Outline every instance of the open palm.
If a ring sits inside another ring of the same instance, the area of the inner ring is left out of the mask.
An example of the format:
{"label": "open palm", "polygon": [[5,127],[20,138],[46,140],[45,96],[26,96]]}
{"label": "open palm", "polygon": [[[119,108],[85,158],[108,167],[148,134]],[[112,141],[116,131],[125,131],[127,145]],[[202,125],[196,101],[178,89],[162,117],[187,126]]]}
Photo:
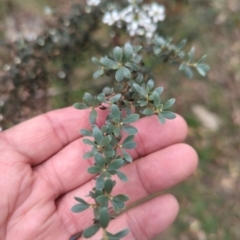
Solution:
{"label": "open palm", "polygon": [[[86,151],[86,146],[82,142],[78,129],[90,128],[88,121],[89,110],[79,111],[72,108],[67,108],[50,112],[16,126],[0,134],[0,239],[9,240],[15,239],[22,240],[68,240],[73,234],[80,232],[91,224],[93,216],[91,210],[78,214],[74,214],[70,210],[75,203],[74,196],[84,197],[92,187],[94,183],[93,176],[87,173],[86,169],[91,165],[91,160],[82,160],[82,156]],[[137,149],[130,152],[135,161],[131,164],[123,167],[122,171],[129,177],[128,183],[118,182],[114,191],[130,195],[129,205],[151,194],[173,186],[187,177],[193,172],[197,164],[197,155],[191,147],[182,143],[187,133],[187,128],[184,121],[180,116],[162,126],[154,116],[143,118],[134,124],[140,130],[136,137]],[[172,223],[178,211],[178,204],[173,196],[166,194],[154,198],[130,209],[111,222],[110,226],[111,232],[116,232],[125,228],[130,228],[130,233],[123,239],[134,240],[141,240],[150,239],[161,232]],[[104,124],[104,113],[100,111],[98,125]]]}

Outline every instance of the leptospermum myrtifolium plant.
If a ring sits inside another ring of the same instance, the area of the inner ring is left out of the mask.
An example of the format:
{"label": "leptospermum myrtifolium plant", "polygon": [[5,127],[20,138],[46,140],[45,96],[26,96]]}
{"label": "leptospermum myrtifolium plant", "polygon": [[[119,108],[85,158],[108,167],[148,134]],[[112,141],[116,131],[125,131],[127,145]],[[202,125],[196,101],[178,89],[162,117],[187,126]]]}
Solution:
{"label": "leptospermum myrtifolium plant", "polygon": [[[125,182],[128,180],[126,175],[119,169],[123,166],[132,162],[133,160],[127,150],[137,148],[134,138],[138,131],[134,126],[130,125],[138,120],[142,116],[147,116],[156,115],[161,123],[164,123],[166,119],[175,119],[175,114],[168,110],[174,103],[176,99],[170,99],[164,103],[161,101],[162,87],[154,88],[154,81],[151,79],[147,79],[141,71],[141,67],[139,64],[139,58],[135,58],[136,54],[140,51],[141,47],[134,47],[130,44],[126,44],[123,48],[119,47],[115,47],[112,53],[112,58],[108,57],[104,57],[100,59],[92,58],[92,61],[97,65],[99,69],[94,75],[95,78],[109,72],[114,74],[115,82],[113,88],[105,88],[103,92],[97,96],[93,96],[89,93],[85,93],[81,103],[73,104],[76,109],[91,109],[89,120],[91,124],[91,129],[82,129],[81,134],[86,137],[82,141],[90,147],[90,151],[85,153],[83,157],[85,159],[94,158],[94,165],[88,168],[88,172],[96,177],[95,186],[89,193],[88,197],[94,201],[91,204],[81,198],[77,197],[74,199],[79,203],[72,207],[73,212],[78,213],[90,208],[94,211],[94,218],[93,225],[83,231],[84,238],[90,238],[102,228],[102,239],[114,240],[123,238],[128,232],[127,228],[117,233],[110,233],[107,228],[113,216],[125,208],[125,203],[128,201],[129,197],[123,194],[113,195],[112,191],[117,182],[111,178],[115,175],[121,180]],[[105,123],[102,127],[96,125],[98,112],[96,108],[108,112]],[[137,113],[133,112],[134,108]]]}
{"label": "leptospermum myrtifolium plant", "polygon": [[[116,233],[109,232],[108,227],[111,220],[124,209],[129,197],[123,194],[114,195],[112,191],[116,183],[112,176],[116,176],[122,181],[127,182],[128,178],[121,170],[124,165],[132,163],[133,160],[128,150],[138,147],[134,139],[138,131],[135,127],[130,125],[143,116],[148,116],[155,115],[163,125],[168,118],[170,120],[176,117],[174,113],[169,110],[175,102],[174,98],[162,102],[161,97],[163,91],[163,87],[155,87],[154,80],[148,78],[148,72],[143,66],[141,51],[157,56],[165,62],[179,64],[179,70],[184,72],[190,79],[193,75],[192,69],[196,69],[200,75],[205,76],[210,67],[202,62],[207,58],[204,55],[200,60],[195,60],[193,47],[187,55],[183,50],[187,40],[182,40],[179,44],[174,45],[171,39],[166,39],[157,35],[154,27],[150,35],[146,35],[146,40],[143,47],[134,45],[127,43],[122,47],[116,46],[109,55],[98,59],[93,57],[92,61],[98,68],[93,75],[95,79],[105,75],[109,76],[113,78],[113,86],[104,88],[102,93],[94,97],[89,93],[85,93],[81,103],[73,104],[76,109],[91,109],[89,120],[91,127],[90,129],[82,129],[81,133],[84,137],[83,142],[91,147],[89,151],[84,154],[83,159],[87,159],[93,158],[94,164],[86,170],[95,177],[95,185],[88,195],[89,201],[83,199],[79,197],[74,197],[78,203],[71,208],[72,212],[78,213],[88,209],[92,209],[94,214],[93,224],[75,237],[78,237],[82,235],[86,238],[93,237],[100,229],[102,234],[101,240],[117,240],[125,237],[128,233],[128,229],[121,230]],[[159,4],[143,5],[141,0],[135,1],[129,0],[130,7],[122,10],[131,19],[133,18],[131,11],[135,14],[140,14],[145,16],[145,21],[134,23],[143,28],[150,22],[155,26],[155,22],[164,20],[164,16],[155,20],[153,13],[160,11],[163,15],[163,9]],[[104,126],[98,126],[96,123],[99,111],[107,111],[107,115]],[[88,1],[90,6],[97,6],[102,1],[96,0]],[[113,18],[110,25],[116,24],[125,19]],[[105,21],[111,16],[115,16],[116,14],[106,12],[103,19]],[[130,31],[130,36],[135,35],[139,35],[144,31],[136,32]],[[132,30],[130,29],[127,24],[127,30]],[[147,32],[148,28],[144,28]]]}

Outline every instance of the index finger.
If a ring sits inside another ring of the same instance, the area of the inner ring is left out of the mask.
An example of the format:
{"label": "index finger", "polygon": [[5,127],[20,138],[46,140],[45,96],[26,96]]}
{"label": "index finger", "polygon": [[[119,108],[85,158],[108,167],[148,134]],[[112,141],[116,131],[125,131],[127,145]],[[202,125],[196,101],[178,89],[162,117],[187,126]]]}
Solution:
{"label": "index finger", "polygon": [[[0,149],[17,151],[18,152],[25,156],[25,161],[32,165],[36,165],[46,160],[71,142],[80,137],[79,130],[83,128],[90,128],[89,117],[90,109],[80,111],[71,107],[52,111],[29,120],[0,133],[0,141],[1,139]],[[99,110],[98,119],[97,120],[98,124],[102,124],[104,121],[104,116],[107,112]]]}

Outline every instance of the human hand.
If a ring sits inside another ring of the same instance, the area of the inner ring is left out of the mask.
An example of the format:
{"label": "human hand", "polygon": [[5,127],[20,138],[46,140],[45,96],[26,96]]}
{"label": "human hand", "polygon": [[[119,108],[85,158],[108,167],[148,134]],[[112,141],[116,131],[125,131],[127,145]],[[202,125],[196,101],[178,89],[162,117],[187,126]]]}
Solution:
{"label": "human hand", "polygon": [[[80,214],[74,214],[70,210],[75,203],[74,196],[84,197],[93,186],[93,176],[86,171],[90,164],[90,160],[81,160],[87,146],[82,142],[78,129],[89,128],[88,118],[89,110],[80,111],[70,108],[50,112],[18,125],[0,134],[0,191],[2,196],[0,200],[0,239],[9,240],[15,239],[22,240],[67,240],[75,233],[83,230],[92,223],[92,211],[88,210]],[[167,121],[165,125],[160,124],[156,116],[141,119],[133,125],[137,126],[139,131],[135,138],[138,145],[137,149],[129,151],[135,161],[131,164],[124,166],[122,170],[130,180],[126,183],[118,181],[114,191],[129,195],[130,199],[127,204],[131,204],[151,194],[173,186],[186,178],[193,173],[197,164],[197,155],[191,147],[182,143],[187,133],[187,128],[183,119],[178,116],[175,120]],[[130,240],[148,240],[160,233],[174,221],[178,211],[178,204],[175,198],[170,193],[156,197],[129,210],[124,213],[110,223],[110,229],[113,233],[129,227],[130,233],[123,239]],[[98,125],[104,124],[104,112],[100,111]],[[96,236],[92,239],[96,240]]]}

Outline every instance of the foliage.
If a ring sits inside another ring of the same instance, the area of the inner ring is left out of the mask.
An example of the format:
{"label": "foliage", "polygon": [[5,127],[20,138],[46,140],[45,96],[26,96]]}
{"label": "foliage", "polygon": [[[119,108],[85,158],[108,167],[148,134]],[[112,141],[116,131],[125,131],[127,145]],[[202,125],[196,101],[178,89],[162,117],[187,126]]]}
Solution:
{"label": "foliage", "polygon": [[[79,53],[89,47],[88,43],[92,38],[92,33],[100,27],[100,19],[109,26],[110,30],[113,34],[113,51],[100,58],[93,57],[92,61],[98,68],[93,75],[94,79],[105,76],[113,80],[113,86],[105,87],[102,92],[96,96],[86,92],[83,97],[82,102],[73,105],[78,109],[91,109],[89,117],[91,129],[82,129],[83,142],[90,146],[90,150],[84,154],[83,159],[94,159],[94,164],[86,170],[96,178],[95,187],[90,191],[87,199],[75,197],[77,203],[71,208],[72,212],[77,213],[91,209],[94,213],[94,219],[92,225],[85,229],[82,234],[86,238],[93,237],[101,228],[102,232],[102,239],[120,239],[128,235],[128,230],[124,229],[117,233],[110,233],[107,228],[111,220],[124,209],[129,198],[123,194],[112,195],[112,191],[118,181],[113,180],[113,176],[127,183],[128,177],[119,168],[134,161],[128,151],[137,147],[134,138],[138,131],[132,124],[143,116],[156,115],[162,124],[168,119],[175,119],[175,114],[169,110],[175,102],[174,98],[162,102],[163,87],[155,86],[154,80],[150,76],[152,75],[151,70],[147,68],[145,62],[154,55],[162,63],[170,63],[179,66],[179,70],[184,72],[188,77],[192,79],[194,68],[201,76],[206,76],[209,67],[204,62],[206,55],[195,61],[194,47],[186,54],[184,50],[186,39],[174,45],[172,39],[159,36],[158,27],[165,18],[165,6],[156,3],[146,4],[141,0],[133,1],[123,1],[113,4],[108,1],[89,0],[87,6],[74,5],[70,13],[66,15],[57,14],[53,15],[55,22],[48,23],[45,30],[33,41],[20,40],[14,43],[2,43],[3,47],[10,49],[12,53],[10,58],[13,62],[4,64],[5,73],[1,81],[3,85],[10,81],[14,83],[14,91],[10,90],[11,94],[19,95],[19,88],[24,88],[34,95],[41,87],[46,95],[50,77],[54,75],[68,83],[74,69],[77,65],[75,60]],[[107,111],[107,117],[104,125],[98,127],[97,122],[99,111]],[[49,62],[59,66],[59,70],[49,68]],[[93,43],[103,51],[108,52],[98,42]],[[124,44],[119,44],[122,38],[128,41]],[[52,14],[52,10],[47,8],[47,12]],[[37,107],[33,103],[30,108]]]}
{"label": "foliage", "polygon": [[[118,195],[112,195],[112,191],[117,182],[112,179],[115,174],[122,181],[127,181],[127,176],[119,169],[125,165],[131,163],[133,160],[127,150],[137,148],[134,138],[138,131],[132,124],[142,116],[147,116],[156,115],[161,123],[165,123],[166,119],[175,119],[175,114],[168,109],[176,102],[173,98],[163,103],[160,97],[163,91],[163,87],[154,87],[154,81],[148,77],[150,69],[145,68],[143,58],[144,53],[148,55],[155,55],[165,62],[180,64],[179,70],[183,70],[190,79],[193,75],[191,68],[195,68],[201,75],[205,76],[209,68],[204,62],[206,55],[196,62],[194,58],[194,47],[188,54],[188,59],[184,60],[185,54],[183,50],[187,40],[182,41],[177,45],[172,44],[170,39],[165,39],[153,33],[151,36],[144,34],[140,38],[143,46],[135,45],[133,39],[131,43],[126,43],[123,47],[117,46],[106,56],[99,58],[92,57],[92,61],[98,68],[92,77],[96,79],[105,75],[112,77],[114,79],[113,86],[105,87],[102,92],[95,97],[86,92],[83,97],[82,102],[74,104],[74,107],[78,109],[91,109],[89,117],[89,121],[91,125],[91,129],[82,129],[81,134],[86,137],[82,141],[90,147],[90,151],[85,153],[83,157],[85,159],[93,158],[94,162],[93,166],[88,168],[88,172],[96,177],[95,187],[89,193],[88,197],[92,199],[94,203],[90,204],[81,198],[75,198],[79,203],[73,206],[72,211],[76,213],[81,212],[90,208],[93,209],[94,215],[93,225],[83,231],[83,237],[89,238],[96,234],[102,228],[102,240],[108,240],[119,239],[123,237],[127,234],[128,230],[123,230],[119,233],[113,234],[107,231],[110,220],[114,218],[113,215],[118,213],[125,208],[125,202],[128,201],[128,196],[122,194]],[[150,9],[145,5],[141,5],[142,1],[129,1],[130,14],[135,13],[139,14]],[[100,111],[107,111],[107,116],[105,122],[102,126],[97,126],[97,118]],[[102,22],[106,22],[106,16],[114,14],[111,12],[105,12]],[[123,19],[116,19],[108,25],[118,24]],[[140,23],[136,23],[138,27],[141,27]],[[139,37],[136,31],[135,37]]]}

